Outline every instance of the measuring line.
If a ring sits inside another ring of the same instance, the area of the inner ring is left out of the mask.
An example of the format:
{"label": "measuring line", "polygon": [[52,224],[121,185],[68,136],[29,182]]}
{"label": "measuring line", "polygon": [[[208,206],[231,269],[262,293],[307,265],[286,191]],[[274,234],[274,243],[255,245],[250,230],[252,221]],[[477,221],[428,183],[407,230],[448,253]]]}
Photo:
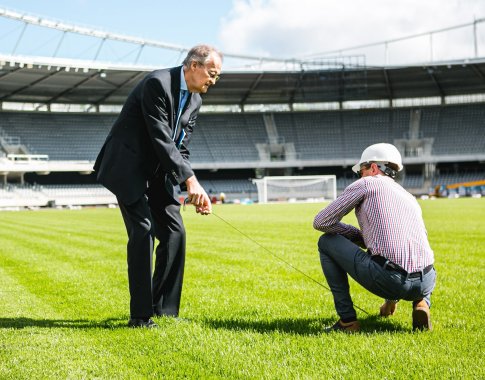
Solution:
{"label": "measuring line", "polygon": [[[212,215],[216,216],[219,219],[226,224],[257,245],[271,255],[277,259],[284,263],[312,281],[327,290],[331,292],[331,289],[312,277],[293,265],[261,244],[257,241],[248,235],[243,232],[220,216],[212,212]],[[354,307],[368,315],[371,315],[367,311],[363,309],[354,303],[353,305]]]}

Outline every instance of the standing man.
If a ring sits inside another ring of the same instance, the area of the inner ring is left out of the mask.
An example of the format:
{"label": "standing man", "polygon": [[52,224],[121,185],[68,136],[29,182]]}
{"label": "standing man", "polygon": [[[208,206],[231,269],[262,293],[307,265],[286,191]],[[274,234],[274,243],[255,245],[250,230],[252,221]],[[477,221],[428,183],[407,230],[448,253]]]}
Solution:
{"label": "standing man", "polygon": [[[397,172],[403,169],[400,152],[392,144],[380,143],[369,146],[363,151],[360,161],[351,169],[362,178],[349,185],[337,199],[316,215],[313,224],[314,228],[325,233],[319,240],[318,244],[322,269],[333,295],[336,311],[340,318],[328,331],[357,332],[360,328],[349,292],[348,274],[369,291],[386,300],[380,309],[380,315],[384,317],[394,314],[399,299],[413,301],[413,330],[431,329],[430,314],[429,310],[431,293],[435,285],[436,273],[433,266],[434,256],[429,244],[420,206],[414,197],[394,181]],[[360,228],[342,223],[341,219],[354,208]]]}
{"label": "standing man", "polygon": [[[130,93],[99,154],[94,167],[98,181],[116,195],[128,235],[127,254],[130,301],[130,319],[128,325],[132,327],[159,327],[152,321],[151,316],[178,316],[181,296],[185,257],[185,231],[174,186],[186,187],[189,202],[193,204],[197,213],[204,215],[211,213],[211,204],[208,196],[196,178],[189,162],[188,145],[202,101],[199,93],[205,93],[219,79],[222,63],[222,54],[212,47],[200,44],[189,51],[182,66],[154,71],[148,74]],[[152,276],[152,256],[155,237],[159,242],[156,251],[155,267]]]}

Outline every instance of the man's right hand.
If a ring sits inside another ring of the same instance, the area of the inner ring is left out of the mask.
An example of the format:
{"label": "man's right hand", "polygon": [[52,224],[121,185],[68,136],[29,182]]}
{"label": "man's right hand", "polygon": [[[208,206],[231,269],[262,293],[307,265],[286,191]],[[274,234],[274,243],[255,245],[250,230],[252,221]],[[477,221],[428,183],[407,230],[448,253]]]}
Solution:
{"label": "man's right hand", "polygon": [[210,214],[212,210],[211,203],[209,198],[207,194],[203,188],[200,184],[195,176],[190,176],[185,182],[187,187],[188,197],[188,201],[196,207],[196,212],[205,215]]}

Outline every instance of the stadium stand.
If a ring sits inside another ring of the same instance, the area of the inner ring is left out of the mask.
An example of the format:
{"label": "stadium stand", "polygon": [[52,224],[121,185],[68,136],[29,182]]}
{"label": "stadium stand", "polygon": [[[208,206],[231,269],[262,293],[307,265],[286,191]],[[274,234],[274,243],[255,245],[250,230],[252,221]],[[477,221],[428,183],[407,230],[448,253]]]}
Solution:
{"label": "stadium stand", "polygon": [[433,152],[435,155],[458,154],[463,154],[463,152],[474,153],[481,153],[485,152],[485,107],[480,104],[474,104],[472,105],[423,108],[423,113],[428,118],[422,124],[424,136],[434,137],[434,147]]}
{"label": "stadium stand", "polygon": [[[356,70],[366,83],[359,83],[359,91],[349,91],[350,82],[336,80],[328,90],[328,76],[305,70],[280,73],[274,72],[234,72],[225,74],[223,81],[204,97],[204,106],[230,106],[225,112],[203,112],[199,116],[190,147],[192,164],[204,186],[214,197],[223,192],[231,197],[256,199],[256,188],[249,178],[271,175],[301,175],[336,174],[338,192],[357,178],[349,170],[365,147],[376,142],[388,142],[396,144],[403,154],[406,171],[400,180],[404,187],[416,194],[424,194],[437,186],[485,179],[483,164],[485,160],[485,82],[477,79],[476,74],[485,70],[485,62],[476,60],[471,70],[464,64],[451,64],[432,69],[441,76],[429,78],[429,72],[420,66]],[[57,69],[54,76],[49,65],[29,65],[11,62],[0,67],[0,107],[0,195],[2,204],[51,205],[87,204],[91,202],[112,203],[114,199],[99,188],[91,171],[93,162],[117,114],[101,111],[103,104],[117,113],[135,79],[144,75],[144,71],[111,69],[101,71]],[[89,112],[54,112],[53,99],[69,110],[71,103],[88,106]],[[31,104],[36,111],[16,111],[5,108],[6,102]],[[385,102],[375,108],[352,108],[354,102]],[[303,107],[316,102],[328,102],[334,105],[317,110]],[[52,87],[43,87],[46,77],[53,81]],[[397,102],[416,98],[422,102]],[[74,87],[68,79],[80,80]],[[464,103],[473,97],[475,102]],[[261,106],[264,111],[253,111]]]}
{"label": "stadium stand", "polygon": [[257,186],[247,179],[230,179],[228,180],[201,180],[201,183],[208,193],[217,195],[222,192],[227,193],[237,193],[242,196],[246,196],[251,197],[251,195],[257,194]]}
{"label": "stadium stand", "polygon": [[324,159],[341,158],[345,156],[343,131],[341,129],[342,121],[339,113],[334,110],[329,112],[298,112],[275,114],[274,119],[279,132],[279,136],[284,139],[285,143],[293,143],[298,158],[303,159],[311,159],[320,158]]}
{"label": "stadium stand", "polygon": [[406,175],[403,181],[402,182],[402,186],[407,189],[422,189],[424,184],[424,179],[422,175]]}
{"label": "stadium stand", "polygon": [[[355,158],[365,147],[376,141],[392,141],[405,138],[409,132],[410,109],[373,109],[367,110],[325,111],[313,112],[282,112],[273,114],[280,139],[285,143],[293,144],[298,158],[302,160]],[[17,137],[36,154],[47,154],[51,160],[94,160],[116,116],[109,114],[82,114],[0,112],[0,126],[8,135]],[[264,125],[263,114],[201,114],[190,146],[193,161],[199,163],[230,162],[255,162],[260,160],[257,145],[267,143],[269,138]],[[421,107],[420,137],[434,137],[432,155],[443,155],[485,152],[485,141],[483,137],[485,126],[485,108],[481,104],[432,107]]]}
{"label": "stadium stand", "polygon": [[478,178],[485,179],[485,171],[468,171],[470,172],[450,173],[441,173],[436,175],[433,179],[432,184],[433,186],[442,185],[470,182],[475,180]]}
{"label": "stadium stand", "polygon": [[116,198],[106,189],[99,185],[48,185],[44,186],[34,185],[0,185],[0,208],[23,207],[47,207],[69,206],[84,205],[82,206],[105,204],[113,204],[117,203]]}
{"label": "stadium stand", "polygon": [[30,112],[0,112],[0,126],[10,137],[18,137],[29,149],[30,153],[37,154],[47,154],[51,160],[94,160],[116,116],[104,114],[82,114],[60,113]]}
{"label": "stadium stand", "polygon": [[267,139],[262,116],[258,114],[201,114],[198,119],[197,129],[192,138],[190,148],[192,157],[194,162],[217,162],[240,161],[258,161],[259,157],[256,144],[261,143],[265,143]]}

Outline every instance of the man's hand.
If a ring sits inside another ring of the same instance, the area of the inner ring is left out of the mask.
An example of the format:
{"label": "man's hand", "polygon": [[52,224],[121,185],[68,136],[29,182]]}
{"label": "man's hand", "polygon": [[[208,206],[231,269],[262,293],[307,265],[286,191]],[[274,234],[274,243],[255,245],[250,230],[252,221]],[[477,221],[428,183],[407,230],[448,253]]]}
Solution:
{"label": "man's hand", "polygon": [[[207,207],[196,207],[196,212],[202,215],[207,215],[211,213],[212,211],[211,206]],[[210,206],[210,203],[209,204]]]}
{"label": "man's hand", "polygon": [[190,176],[185,182],[187,187],[188,195],[188,201],[196,207],[196,212],[200,214],[205,215],[212,213],[212,206],[209,198],[207,194],[198,181],[195,176]]}

